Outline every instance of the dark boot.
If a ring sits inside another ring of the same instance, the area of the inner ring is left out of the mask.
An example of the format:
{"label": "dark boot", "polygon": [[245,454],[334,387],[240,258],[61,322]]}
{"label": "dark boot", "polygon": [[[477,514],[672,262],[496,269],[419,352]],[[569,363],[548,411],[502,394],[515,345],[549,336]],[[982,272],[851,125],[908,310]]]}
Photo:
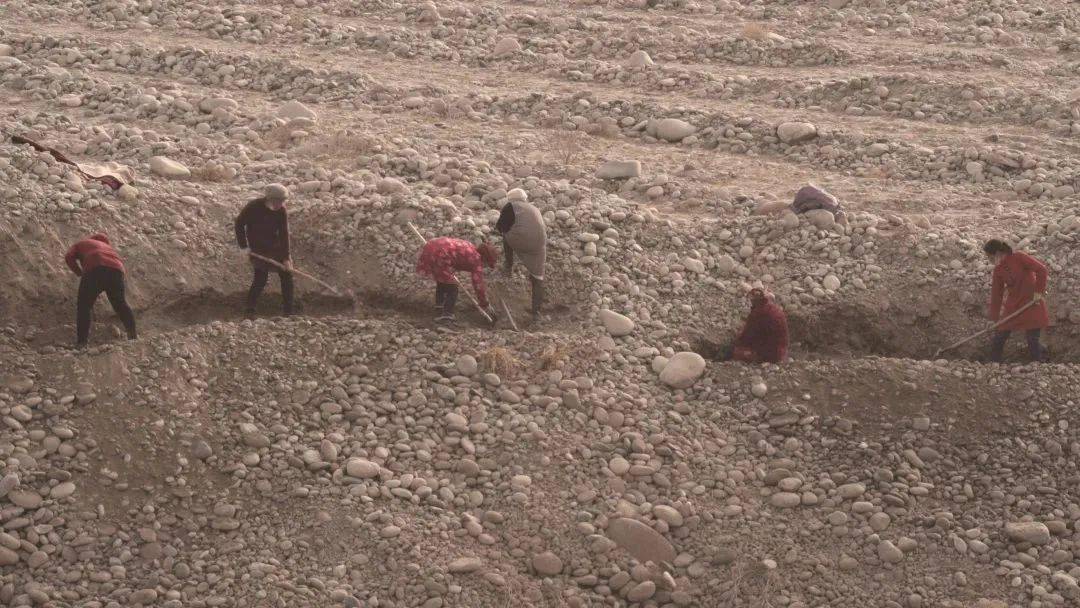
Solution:
{"label": "dark boot", "polygon": [[999,363],[1002,361],[1004,348],[1006,343],[1011,333],[1007,331],[999,331],[994,333],[991,342],[991,346],[989,358],[989,362]]}
{"label": "dark boot", "polygon": [[245,310],[246,315],[250,317],[254,317],[256,310],[257,301],[265,288],[268,280],[268,271],[257,267],[253,270],[253,279],[247,296]]}
{"label": "dark boot", "polygon": [[534,323],[542,320],[542,316],[541,312],[545,297],[545,290],[543,280],[530,276],[531,292],[531,312]]}
{"label": "dark boot", "polygon": [[445,285],[440,283],[436,283],[435,298],[435,311],[442,311],[444,307],[444,303],[446,294],[446,290]]}
{"label": "dark boot", "polygon": [[280,272],[279,274],[283,299],[283,316],[291,316],[294,312],[294,303],[295,299],[294,292],[294,280],[291,272]]}
{"label": "dark boot", "polygon": [[1036,362],[1045,362],[1047,353],[1045,348],[1041,343],[1041,329],[1035,329],[1026,331],[1026,338],[1029,350],[1031,361]]}
{"label": "dark boot", "polygon": [[435,320],[441,323],[452,323],[454,320],[454,312],[458,295],[458,287],[454,284],[444,284],[443,301],[443,314]]}

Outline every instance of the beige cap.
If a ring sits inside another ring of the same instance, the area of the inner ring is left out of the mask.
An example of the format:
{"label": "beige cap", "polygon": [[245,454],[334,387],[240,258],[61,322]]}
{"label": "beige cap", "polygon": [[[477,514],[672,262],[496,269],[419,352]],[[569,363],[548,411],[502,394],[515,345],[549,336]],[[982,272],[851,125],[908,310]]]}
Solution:
{"label": "beige cap", "polygon": [[283,201],[287,200],[289,193],[288,189],[284,185],[277,183],[273,183],[268,185],[267,185],[264,191],[264,195],[268,200]]}

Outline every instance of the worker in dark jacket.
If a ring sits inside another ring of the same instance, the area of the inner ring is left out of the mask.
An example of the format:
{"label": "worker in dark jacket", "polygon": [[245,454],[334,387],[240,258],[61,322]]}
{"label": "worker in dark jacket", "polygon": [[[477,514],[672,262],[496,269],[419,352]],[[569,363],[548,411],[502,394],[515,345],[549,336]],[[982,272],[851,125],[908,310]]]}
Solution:
{"label": "worker in dark jacket", "polygon": [[[283,312],[287,316],[293,313],[294,285],[291,270],[289,225],[285,202],[288,197],[288,191],[282,184],[270,184],[266,188],[263,196],[250,201],[235,219],[235,231],[237,243],[241,249],[251,249],[247,257],[252,264],[254,272],[246,303],[246,311],[249,316],[254,316],[257,302],[268,281],[269,272],[273,270],[279,275],[283,300]],[[265,260],[271,260],[277,264]]]}
{"label": "worker in dark jacket", "polygon": [[113,309],[125,327],[129,339],[136,339],[136,327],[133,313],[126,301],[125,292],[125,269],[121,259],[105,234],[97,233],[72,245],[65,256],[65,262],[74,274],[80,277],[77,304],[76,328],[77,334],[76,347],[85,347],[88,341],[93,306],[101,292],[105,293]]}
{"label": "worker in dark jacket", "polygon": [[739,335],[725,354],[725,359],[751,363],[781,363],[786,359],[789,343],[787,319],[783,309],[773,301],[772,296],[760,288],[754,288],[748,294],[751,305],[751,310]]}

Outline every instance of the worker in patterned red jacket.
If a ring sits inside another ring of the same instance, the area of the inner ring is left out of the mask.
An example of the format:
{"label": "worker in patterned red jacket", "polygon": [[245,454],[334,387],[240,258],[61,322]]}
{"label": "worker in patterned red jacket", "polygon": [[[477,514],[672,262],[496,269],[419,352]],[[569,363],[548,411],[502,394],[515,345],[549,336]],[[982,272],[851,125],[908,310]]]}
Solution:
{"label": "worker in patterned red jacket", "polygon": [[1049,326],[1049,314],[1044,296],[1047,288],[1048,272],[1044,264],[1026,253],[1013,250],[1009,244],[997,239],[991,239],[985,245],[983,250],[995,265],[992,277],[992,288],[989,315],[990,320],[997,322],[991,344],[990,361],[1001,362],[1005,344],[1012,331],[1025,331],[1031,360],[1037,362],[1044,361],[1046,357],[1045,349],[1041,346],[1040,337],[1042,329]]}
{"label": "worker in patterned red jacket", "polygon": [[772,295],[760,288],[754,288],[747,294],[751,304],[751,310],[740,333],[725,354],[724,359],[752,363],[782,363],[787,357],[789,341],[787,319],[783,309],[773,301]]}
{"label": "worker in patterned red jacket", "polygon": [[125,327],[129,339],[136,339],[136,327],[133,312],[126,301],[125,292],[125,269],[120,257],[105,234],[97,233],[72,245],[65,256],[65,262],[74,274],[80,277],[77,302],[77,318],[76,323],[77,339],[76,346],[81,348],[87,345],[91,323],[92,311],[94,305],[101,292],[105,293],[113,309]]}
{"label": "worker in patterned red jacket", "polygon": [[497,261],[497,253],[494,247],[485,242],[478,245],[459,239],[448,237],[441,237],[427,241],[421,252],[416,269],[418,274],[432,278],[437,282],[435,295],[436,307],[443,312],[435,321],[442,323],[452,323],[454,319],[454,310],[458,295],[458,285],[455,272],[462,271],[470,273],[473,287],[480,306],[486,308],[490,318],[495,319],[495,313],[488,303],[484,275],[484,266],[495,268]]}

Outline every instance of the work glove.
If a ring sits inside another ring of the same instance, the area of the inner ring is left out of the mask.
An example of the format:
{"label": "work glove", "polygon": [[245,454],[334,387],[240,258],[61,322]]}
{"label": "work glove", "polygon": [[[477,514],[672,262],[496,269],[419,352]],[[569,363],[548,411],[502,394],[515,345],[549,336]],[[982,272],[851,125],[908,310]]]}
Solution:
{"label": "work glove", "polygon": [[1033,297],[1033,302],[1038,302],[1043,301],[1044,297],[1044,293],[1035,293]]}
{"label": "work glove", "polygon": [[251,262],[250,251],[248,248],[240,248],[240,257],[242,261],[247,262]]}

